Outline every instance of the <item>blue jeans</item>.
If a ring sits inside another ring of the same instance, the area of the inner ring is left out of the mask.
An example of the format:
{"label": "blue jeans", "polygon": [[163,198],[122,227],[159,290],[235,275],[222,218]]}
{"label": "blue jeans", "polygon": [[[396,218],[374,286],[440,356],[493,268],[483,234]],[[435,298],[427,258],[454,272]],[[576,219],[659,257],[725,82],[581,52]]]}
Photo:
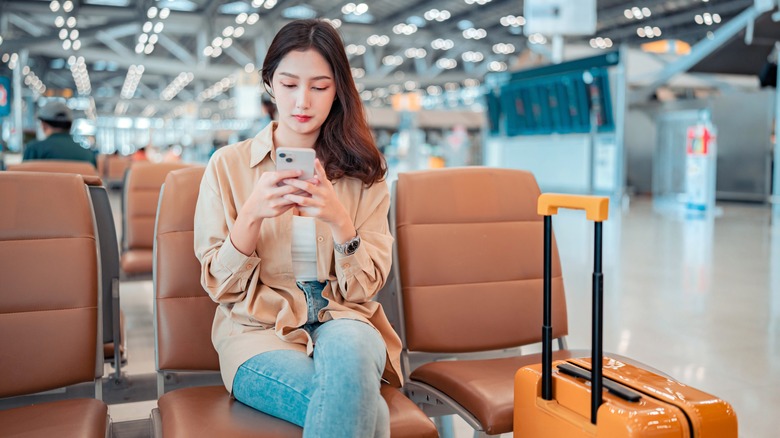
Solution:
{"label": "blue jeans", "polygon": [[315,346],[312,358],[302,352],[287,350],[271,351],[254,356],[239,367],[233,382],[233,394],[237,400],[255,409],[303,427],[303,436],[320,438],[373,437],[390,437],[389,409],[380,394],[380,381],[386,359],[386,347],[380,334],[372,327],[360,321],[343,319],[319,323],[316,318],[318,311],[328,303],[321,295],[324,283],[304,282],[297,284],[306,295],[309,308],[309,319],[304,327],[311,334]]}

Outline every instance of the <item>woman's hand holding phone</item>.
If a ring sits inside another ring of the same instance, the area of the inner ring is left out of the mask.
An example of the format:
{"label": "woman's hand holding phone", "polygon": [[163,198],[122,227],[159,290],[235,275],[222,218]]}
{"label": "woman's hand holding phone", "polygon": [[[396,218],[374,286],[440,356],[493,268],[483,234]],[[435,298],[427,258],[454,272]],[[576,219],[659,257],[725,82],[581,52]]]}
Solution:
{"label": "woman's hand holding phone", "polygon": [[355,236],[355,228],[349,215],[341,203],[331,183],[328,179],[325,170],[317,158],[314,163],[314,172],[317,183],[292,178],[284,180],[284,183],[305,193],[304,195],[293,193],[284,195],[285,199],[296,204],[298,208],[304,215],[317,218],[328,224],[332,229],[334,239],[340,242],[348,240]]}
{"label": "woman's hand holding phone", "polygon": [[242,214],[246,208],[250,218],[255,219],[261,219],[279,216],[294,206],[294,203],[285,198],[286,195],[294,193],[299,190],[281,182],[285,180],[299,177],[301,174],[301,170],[284,170],[282,171],[276,171],[264,172],[261,176],[255,183],[252,193],[247,201],[242,208]]}
{"label": "woman's hand holding phone", "polygon": [[298,178],[301,174],[301,170],[286,170],[284,171],[272,171],[264,172],[254,185],[251,194],[240,210],[230,234],[230,238],[235,248],[243,254],[248,256],[252,254],[257,243],[260,227],[264,219],[278,216],[295,206],[294,202],[285,197],[299,190],[295,187],[280,183],[285,180]]}

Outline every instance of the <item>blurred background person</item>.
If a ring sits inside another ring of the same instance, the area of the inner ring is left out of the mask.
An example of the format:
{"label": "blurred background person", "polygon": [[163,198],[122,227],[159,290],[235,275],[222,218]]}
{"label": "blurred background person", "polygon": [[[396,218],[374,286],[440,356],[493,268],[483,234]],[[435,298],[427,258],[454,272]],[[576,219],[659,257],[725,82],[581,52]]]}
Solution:
{"label": "blurred background person", "polygon": [[146,147],[141,147],[133,153],[131,157],[132,161],[136,162],[139,161],[148,161],[148,159],[146,151]]}
{"label": "blurred background person", "polygon": [[96,167],[96,158],[93,152],[83,147],[73,139],[70,133],[73,121],[72,111],[61,101],[49,101],[46,105],[39,109],[37,118],[41,121],[41,128],[46,138],[42,140],[28,143],[24,150],[23,161],[40,159],[86,161]]}

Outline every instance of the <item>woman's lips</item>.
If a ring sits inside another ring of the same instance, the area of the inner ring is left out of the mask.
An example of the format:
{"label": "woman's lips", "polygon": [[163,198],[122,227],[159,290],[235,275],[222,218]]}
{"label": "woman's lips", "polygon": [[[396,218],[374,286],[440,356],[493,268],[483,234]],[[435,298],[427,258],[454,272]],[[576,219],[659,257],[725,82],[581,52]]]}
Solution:
{"label": "woman's lips", "polygon": [[312,116],[296,115],[292,116],[297,120],[302,123],[304,123],[312,119]]}

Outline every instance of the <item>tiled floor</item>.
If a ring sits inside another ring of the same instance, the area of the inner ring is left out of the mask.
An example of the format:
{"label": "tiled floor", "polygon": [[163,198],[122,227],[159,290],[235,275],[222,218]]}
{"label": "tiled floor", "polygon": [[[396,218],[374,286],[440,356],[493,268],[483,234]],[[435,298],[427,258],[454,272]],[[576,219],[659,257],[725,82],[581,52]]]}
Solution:
{"label": "tiled floor", "polygon": [[[780,406],[780,227],[772,232],[768,207],[739,204],[722,205],[723,215],[714,220],[687,220],[656,214],[649,199],[632,199],[630,207],[622,212],[614,208],[604,228],[605,316],[605,350],[630,357],[664,371],[683,382],[723,398],[732,403],[739,417],[741,438],[778,437],[780,417],[773,414]],[[590,274],[592,266],[592,227],[580,212],[564,212],[555,218],[554,225],[564,270],[570,322],[569,347],[590,348]],[[151,281],[123,283],[120,290],[122,307],[125,313],[130,357],[126,370],[129,375],[154,373]],[[154,402],[111,406],[111,414],[117,422],[147,417]],[[455,437],[461,438],[472,435],[463,421],[455,421]]]}

